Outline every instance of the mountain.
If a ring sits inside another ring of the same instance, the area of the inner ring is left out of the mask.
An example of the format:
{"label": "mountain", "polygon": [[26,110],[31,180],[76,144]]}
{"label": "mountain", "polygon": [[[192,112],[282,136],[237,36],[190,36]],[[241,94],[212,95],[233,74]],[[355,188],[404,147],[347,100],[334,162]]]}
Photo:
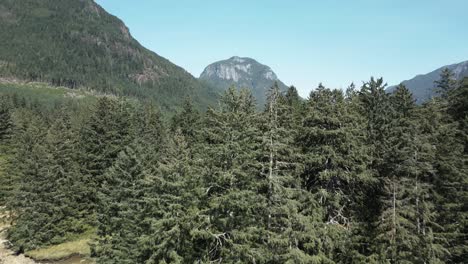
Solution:
{"label": "mountain", "polygon": [[[454,74],[455,80],[461,80],[465,77],[468,77],[468,60],[460,63],[444,66],[433,71],[427,74],[418,75],[412,79],[408,80],[402,82],[413,94],[418,103],[422,103],[427,100],[436,95],[434,81],[438,80],[443,69],[447,68],[451,70]],[[386,89],[390,92],[395,91],[396,86],[392,86]]]}
{"label": "mountain", "polygon": [[282,82],[278,78],[271,68],[258,62],[251,58],[239,57],[235,56],[226,60],[216,62],[207,66],[200,76],[199,79],[213,86],[224,90],[233,85],[240,88],[249,88],[260,106],[263,106],[266,100],[266,92],[276,81],[282,91],[286,91],[288,87]]}
{"label": "mountain", "polygon": [[184,97],[191,96],[196,104],[202,107],[215,102],[217,93],[214,89],[199,83],[197,79],[180,67],[175,65],[168,60],[145,48],[133,38],[125,24],[115,16],[111,15],[92,0],[20,0],[1,0],[0,6],[0,79],[45,82],[57,86],[63,86],[71,88],[86,88],[99,92],[142,98],[155,101],[163,108],[171,109],[182,102]]}

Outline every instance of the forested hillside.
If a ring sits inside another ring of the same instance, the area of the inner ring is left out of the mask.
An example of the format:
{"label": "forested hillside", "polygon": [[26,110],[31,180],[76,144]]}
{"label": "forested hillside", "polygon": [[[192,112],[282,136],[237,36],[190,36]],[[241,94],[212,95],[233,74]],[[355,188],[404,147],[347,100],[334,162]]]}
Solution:
{"label": "forested hillside", "polygon": [[[429,100],[433,97],[437,96],[437,89],[435,89],[434,82],[438,80],[440,75],[442,74],[445,69],[449,69],[452,75],[452,78],[457,81],[461,81],[466,77],[468,77],[468,61],[458,63],[441,67],[429,73],[425,74],[420,74],[409,80],[406,80],[402,82],[412,93],[417,103],[423,103]],[[396,89],[397,86],[392,86],[388,88],[387,87],[387,91],[392,92]]]}
{"label": "forested hillside", "polygon": [[458,85],[445,75],[436,83],[442,97],[417,106],[407,88],[400,85],[392,95],[386,92],[383,80],[373,78],[356,89],[353,84],[346,92],[320,87],[311,92],[307,100],[301,100],[293,87],[283,94],[276,85],[268,89],[266,106],[262,112],[257,112],[252,94],[247,90],[227,89],[217,107],[199,113],[189,99],[185,101],[181,110],[167,121],[154,106],[103,95],[84,105],[63,103],[47,108],[41,102],[2,93],[0,101],[0,137],[2,169],[0,173],[0,204],[6,204],[12,225],[7,236],[18,253],[75,240],[83,234],[94,233],[90,253],[98,263],[466,263],[468,251],[467,241],[468,79]]}
{"label": "forested hillside", "polygon": [[218,94],[216,90],[200,83],[186,71],[140,45],[131,35],[124,23],[117,18],[109,14],[92,0],[20,0],[1,0],[0,5],[0,44],[0,79],[43,82],[58,86],[89,89],[104,93],[130,96],[156,102],[164,110],[173,110],[178,108],[185,97],[191,96],[199,109],[204,109],[208,105],[215,103]]}

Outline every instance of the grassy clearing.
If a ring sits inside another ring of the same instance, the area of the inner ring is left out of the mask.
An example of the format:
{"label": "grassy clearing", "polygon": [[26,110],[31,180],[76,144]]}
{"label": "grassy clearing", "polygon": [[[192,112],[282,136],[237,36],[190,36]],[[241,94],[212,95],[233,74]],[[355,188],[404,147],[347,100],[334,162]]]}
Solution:
{"label": "grassy clearing", "polygon": [[94,235],[90,233],[86,233],[80,238],[76,240],[68,242],[35,250],[25,252],[25,255],[35,260],[40,261],[53,261],[66,259],[77,255],[85,257],[89,257],[91,252],[89,243],[91,242],[94,237]]}
{"label": "grassy clearing", "polygon": [[92,103],[96,100],[96,96],[88,92],[82,90],[76,89],[70,89],[63,87],[52,87],[47,84],[43,83],[0,83],[0,94],[15,94],[21,98],[27,98],[41,105],[52,107],[59,102],[63,102],[72,103],[79,105],[88,104]]}

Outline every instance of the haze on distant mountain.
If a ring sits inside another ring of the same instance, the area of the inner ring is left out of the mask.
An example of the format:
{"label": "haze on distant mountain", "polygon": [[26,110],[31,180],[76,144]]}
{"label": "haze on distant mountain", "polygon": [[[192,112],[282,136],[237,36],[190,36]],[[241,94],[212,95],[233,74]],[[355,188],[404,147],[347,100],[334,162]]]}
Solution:
{"label": "haze on distant mountain", "polygon": [[288,87],[280,80],[270,67],[262,64],[251,58],[234,56],[229,59],[216,62],[207,66],[201,74],[199,79],[207,83],[223,90],[225,90],[231,86],[235,86],[239,88],[247,88],[251,89],[253,95],[256,99],[259,106],[263,106],[266,100],[266,91],[277,82],[281,91],[286,91]]}
{"label": "haze on distant mountain", "polygon": [[103,93],[131,96],[157,102],[164,109],[170,109],[182,103],[184,98],[190,96],[197,105],[201,107],[214,103],[218,92],[201,84],[191,75],[183,69],[139,44],[131,35],[125,24],[118,18],[108,13],[92,0],[40,0],[23,0],[19,1],[5,0],[0,2],[0,43],[0,77],[19,80],[45,82],[57,86],[64,86],[72,88],[85,87]]}
{"label": "haze on distant mountain", "polygon": [[[446,68],[450,69],[454,74],[454,78],[458,81],[462,80],[464,77],[468,77],[468,60],[463,62],[454,64],[441,67],[429,73],[425,74],[418,75],[412,79],[401,82],[413,93],[413,97],[417,100],[417,103],[422,103],[437,95],[436,94],[435,86],[434,82],[439,79],[442,71]],[[397,86],[392,86],[386,89],[390,92],[395,90]]]}

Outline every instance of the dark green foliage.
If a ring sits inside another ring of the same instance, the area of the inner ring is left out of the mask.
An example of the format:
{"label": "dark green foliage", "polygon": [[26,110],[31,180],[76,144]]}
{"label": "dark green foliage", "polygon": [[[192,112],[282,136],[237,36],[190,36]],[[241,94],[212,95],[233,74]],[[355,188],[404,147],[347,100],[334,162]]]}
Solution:
{"label": "dark green foliage", "polygon": [[103,177],[104,173],[113,163],[124,146],[131,142],[130,137],[131,133],[130,126],[130,114],[129,105],[125,102],[121,102],[108,97],[103,97],[98,100],[92,116],[86,122],[82,127],[80,133],[80,144],[83,154],[80,161],[82,173],[87,177],[90,177],[90,182],[93,182],[95,187],[99,187],[104,181]]}
{"label": "dark green foliage", "polygon": [[452,93],[454,89],[455,91],[456,85],[456,81],[454,78],[454,74],[450,69],[446,68],[441,72],[440,79],[435,81],[436,89],[437,89],[437,93],[439,93],[443,99],[447,99],[448,98],[450,93]]}
{"label": "dark green foliage", "polygon": [[392,263],[440,263],[441,256],[445,253],[443,247],[434,240],[432,228],[438,225],[434,222],[435,216],[433,201],[434,197],[429,184],[433,171],[432,162],[434,158],[432,148],[424,136],[417,133],[418,129],[415,116],[415,110],[416,106],[409,91],[403,86],[399,86],[390,99],[393,107],[395,117],[393,118],[388,139],[390,148],[384,157],[384,168],[381,172],[383,188],[382,201],[382,213],[378,226],[378,238],[381,242],[380,257]]}
{"label": "dark green foliage", "polygon": [[69,241],[83,233],[97,232],[91,250],[98,263],[392,263],[464,263],[468,252],[466,244],[467,222],[467,80],[447,90],[445,95],[422,106],[416,105],[410,92],[401,84],[393,94],[386,94],[383,79],[372,79],[357,91],[353,84],[346,92],[320,87],[312,92],[307,100],[301,100],[292,86],[284,95],[276,85],[268,90],[264,111],[258,112],[252,95],[248,90],[228,89],[216,109],[211,108],[205,113],[198,112],[190,100],[186,100],[181,111],[167,119],[154,105],[108,97],[100,97],[85,104],[66,103],[51,105],[46,101],[8,92],[2,101],[1,115],[3,136],[2,149],[8,149],[0,158],[0,206],[6,204],[13,217],[9,238],[19,252]]}
{"label": "dark green foliage", "polygon": [[373,170],[378,171],[383,168],[382,165],[384,156],[390,146],[388,140],[392,109],[389,99],[389,95],[385,91],[386,83],[385,85],[382,78],[376,80],[372,77],[371,80],[363,85],[359,93],[359,99],[361,103],[360,112],[366,119],[366,132],[368,145],[372,146],[372,164],[371,166]]}
{"label": "dark green foliage", "polygon": [[147,199],[151,205],[150,217],[147,221],[150,226],[147,233],[141,239],[143,251],[147,263],[186,263],[190,260],[201,259],[204,253],[195,249],[202,246],[197,243],[198,232],[202,232],[203,219],[199,216],[200,212],[200,198],[204,190],[201,186],[200,172],[191,157],[187,142],[181,132],[177,130],[161,159],[158,167],[148,178],[150,185],[147,191]]}
{"label": "dark green foliage", "polygon": [[98,229],[97,235],[99,236],[97,247],[93,250],[97,258],[98,263],[144,263],[139,254],[139,237],[143,235],[147,232],[148,226],[144,224],[144,215],[149,209],[144,199],[145,192],[144,171],[136,151],[132,145],[124,149],[119,155],[114,164],[103,176],[104,180],[100,189],[97,211]]}
{"label": "dark green foliage", "polygon": [[330,230],[326,233],[329,237],[325,240],[329,244],[324,245],[325,254],[332,259],[336,259],[341,255],[346,254],[347,249],[343,247],[342,241],[346,240],[353,222],[360,218],[360,215],[354,214],[355,210],[359,209],[359,197],[362,197],[365,188],[374,182],[372,175],[368,170],[369,163],[368,150],[365,145],[365,133],[358,127],[364,123],[346,102],[342,92],[338,90],[330,90],[321,86],[310,94],[306,114],[298,135],[297,142],[301,147],[304,158],[304,169],[302,176],[304,187],[314,195],[315,200],[319,202],[322,213],[320,223],[326,223],[322,228]]}
{"label": "dark green foliage", "polygon": [[0,145],[4,145],[7,144],[12,134],[13,122],[11,115],[12,106],[11,106],[9,101],[6,97],[1,97],[0,100]]}
{"label": "dark green foliage", "polygon": [[20,181],[20,187],[15,196],[12,207],[20,209],[17,213],[17,223],[14,228],[10,231],[9,237],[16,245],[20,251],[26,249],[33,249],[47,242],[52,237],[46,236],[46,230],[42,228],[46,225],[50,216],[54,214],[54,208],[50,208],[40,205],[51,203],[49,191],[54,189],[54,182],[48,179],[46,168],[41,165],[46,163],[46,151],[45,147],[42,143],[45,137],[45,130],[43,120],[28,111],[22,113],[22,123],[17,125],[19,131],[15,134],[17,147],[14,162],[17,166],[14,171],[9,172],[17,174]]}
{"label": "dark green foliage", "polygon": [[0,99],[0,204],[5,204],[7,200],[13,193],[14,188],[16,187],[15,175],[8,173],[11,163],[10,163],[12,154],[11,143],[11,139],[13,132],[14,127],[13,124],[12,109],[13,109],[11,100],[6,96],[2,96]]}
{"label": "dark green foliage", "polygon": [[436,200],[436,208],[438,212],[437,220],[440,226],[437,230],[437,236],[441,239],[449,253],[444,260],[448,263],[462,263],[468,255],[468,248],[465,244],[468,232],[468,217],[467,210],[468,194],[466,189],[468,168],[467,165],[467,122],[465,105],[467,101],[467,84],[465,79],[458,87],[451,91],[439,100],[428,103],[424,108],[425,128],[430,134],[435,150],[433,186],[437,195]]}
{"label": "dark green foliage", "polygon": [[192,100],[190,98],[186,98],[181,111],[174,116],[172,120],[171,128],[172,132],[180,131],[189,145],[190,147],[194,144],[197,139],[197,133],[200,128],[200,123],[201,119],[200,114],[194,107]]}
{"label": "dark green foliage", "polygon": [[265,179],[260,173],[261,166],[256,159],[258,152],[258,130],[255,126],[255,105],[252,96],[248,90],[238,91],[234,88],[229,88],[221,100],[221,110],[208,109],[203,132],[205,143],[202,150],[205,172],[203,183],[206,189],[206,213],[209,218],[205,233],[207,247],[207,260],[234,262],[243,262],[262,261],[266,256],[261,240],[264,225],[267,217],[266,206],[266,197],[262,197],[259,190],[267,187]]}
{"label": "dark green foliage", "polygon": [[71,236],[85,232],[90,227],[85,224],[84,220],[87,216],[86,206],[84,203],[83,180],[79,172],[77,156],[76,134],[72,131],[68,117],[63,116],[55,121],[48,130],[44,126],[44,120],[26,111],[21,113],[22,123],[18,124],[18,130],[15,136],[15,141],[18,146],[16,156],[13,162],[19,165],[9,173],[17,173],[20,180],[20,187],[12,204],[13,208],[19,208],[14,226],[9,235],[11,240],[23,250],[35,249],[41,246],[61,243],[68,240]]}
{"label": "dark green foliage", "polygon": [[297,149],[294,145],[294,133],[290,122],[294,115],[295,108],[299,103],[294,96],[294,88],[291,88],[286,96],[281,95],[280,88],[276,84],[267,91],[267,102],[264,113],[261,117],[262,142],[261,146],[260,161],[262,165],[261,175],[266,179],[267,189],[261,194],[266,196],[267,202],[265,236],[267,262],[278,263],[294,262],[306,256],[309,249],[306,245],[312,238],[306,234],[313,230],[313,216],[309,214],[316,205],[309,194],[302,189],[300,180],[296,175],[300,170],[300,157]]}

